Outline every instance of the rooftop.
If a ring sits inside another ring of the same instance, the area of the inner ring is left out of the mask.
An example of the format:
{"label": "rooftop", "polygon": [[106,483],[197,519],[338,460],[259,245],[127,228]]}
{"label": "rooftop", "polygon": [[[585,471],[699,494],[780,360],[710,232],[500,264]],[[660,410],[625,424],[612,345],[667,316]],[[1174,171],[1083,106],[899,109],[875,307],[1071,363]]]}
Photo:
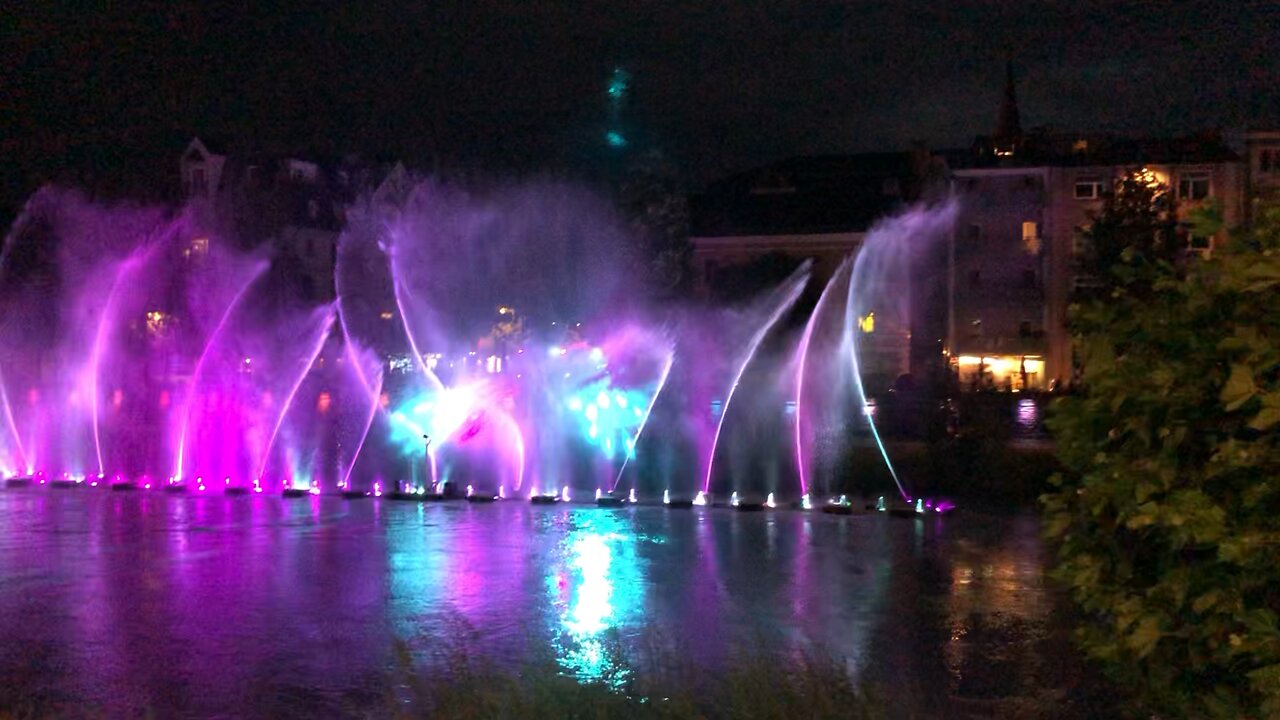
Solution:
{"label": "rooftop", "polygon": [[1080,133],[1058,132],[1041,129],[1027,132],[1011,155],[998,154],[990,138],[983,136],[977,138],[968,151],[949,151],[943,154],[952,169],[1007,167],[1076,166],[1095,166],[1209,163],[1232,162],[1240,159],[1219,133],[1209,132],[1180,137],[1138,138],[1105,133]]}

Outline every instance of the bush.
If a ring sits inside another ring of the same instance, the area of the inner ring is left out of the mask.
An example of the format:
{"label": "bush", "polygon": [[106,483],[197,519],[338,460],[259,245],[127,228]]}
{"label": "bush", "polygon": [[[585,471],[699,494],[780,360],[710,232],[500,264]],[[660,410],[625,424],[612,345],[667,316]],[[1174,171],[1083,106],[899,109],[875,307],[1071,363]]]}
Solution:
{"label": "bush", "polygon": [[[1267,210],[1251,235],[1237,238],[1207,261],[1185,264],[1153,251],[1151,218],[1130,195],[1126,204],[1108,203],[1101,218],[1113,243],[1127,231],[1137,240],[1123,248],[1100,293],[1072,309],[1073,329],[1082,366],[1082,393],[1056,402],[1050,422],[1065,471],[1054,478],[1055,489],[1043,496],[1047,534],[1059,544],[1058,576],[1091,621],[1078,630],[1083,647],[1119,680],[1133,688],[1142,706],[1167,717],[1280,717],[1280,552],[1280,271],[1280,210]],[[1159,188],[1129,188],[1130,192],[1147,192],[1148,207],[1158,207]]]}

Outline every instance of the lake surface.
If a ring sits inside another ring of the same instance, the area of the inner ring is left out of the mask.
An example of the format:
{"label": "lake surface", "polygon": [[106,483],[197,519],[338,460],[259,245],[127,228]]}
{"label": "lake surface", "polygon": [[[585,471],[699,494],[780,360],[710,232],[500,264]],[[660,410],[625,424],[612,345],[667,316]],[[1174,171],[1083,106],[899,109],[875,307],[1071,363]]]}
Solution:
{"label": "lake surface", "polygon": [[1069,647],[1062,597],[1046,584],[1038,524],[1034,517],[967,514],[904,520],[883,515],[841,517],[799,512],[740,513],[719,509],[670,510],[660,507],[533,506],[515,502],[482,505],[305,498],[193,496],[27,488],[0,490],[0,699],[35,698],[74,714],[131,715],[150,709],[159,717],[338,717],[360,707],[377,709],[401,647],[427,672],[448,672],[439,659],[457,649],[507,665],[546,660],[582,677],[602,677],[617,669],[612,647],[640,646],[654,637],[675,638],[710,677],[743,647],[784,651],[818,646],[843,658],[852,674],[883,687],[897,716],[1077,717],[1088,700],[1079,660]]}

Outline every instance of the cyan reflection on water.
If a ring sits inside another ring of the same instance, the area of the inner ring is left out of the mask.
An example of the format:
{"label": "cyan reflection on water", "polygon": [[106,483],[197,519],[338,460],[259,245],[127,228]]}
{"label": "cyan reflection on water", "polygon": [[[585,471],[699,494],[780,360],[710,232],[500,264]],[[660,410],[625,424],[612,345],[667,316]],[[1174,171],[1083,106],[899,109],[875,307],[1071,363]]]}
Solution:
{"label": "cyan reflection on water", "polygon": [[373,692],[395,666],[395,647],[402,642],[425,673],[448,673],[452,649],[514,669],[529,662],[553,662],[566,674],[620,684],[638,669],[634,661],[655,633],[676,643],[683,656],[713,678],[745,651],[786,655],[815,645],[846,659],[852,673],[882,683],[923,712],[945,713],[955,700],[1028,695],[1066,682],[1045,659],[1043,644],[1063,634],[1053,620],[1056,600],[1042,581],[1042,553],[1032,521],[989,517],[911,519],[633,507],[619,510],[505,503],[484,506],[254,497],[236,498],[34,490],[0,492],[0,682],[73,699],[112,717],[152,708],[157,715],[268,715],[279,699]]}
{"label": "cyan reflection on water", "polygon": [[630,670],[622,664],[621,656],[613,642],[619,628],[642,623],[644,572],[636,547],[640,540],[631,529],[631,524],[620,513],[577,510],[570,515],[572,528],[556,547],[554,563],[548,568],[547,585],[559,627],[552,627],[552,645],[558,662],[565,671],[585,679],[606,681],[617,684],[624,683]]}

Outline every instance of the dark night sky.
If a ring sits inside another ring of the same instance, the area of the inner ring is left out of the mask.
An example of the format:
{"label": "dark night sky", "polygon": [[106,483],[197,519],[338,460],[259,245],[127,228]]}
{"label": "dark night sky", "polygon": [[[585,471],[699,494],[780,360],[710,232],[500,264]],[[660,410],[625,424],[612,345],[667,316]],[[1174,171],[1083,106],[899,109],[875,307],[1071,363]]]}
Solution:
{"label": "dark night sky", "polygon": [[563,2],[528,0],[459,0],[455,2],[239,3],[147,1],[108,3],[110,10],[81,11],[90,3],[8,2],[0,13],[4,55],[0,64],[0,133],[6,205],[67,165],[93,168],[99,181],[127,183],[172,170],[184,139],[194,134],[249,140],[267,149],[331,153],[350,149],[414,159],[436,148],[450,162],[497,170],[560,167],[599,149],[607,73],[620,63],[634,75],[630,118],[646,140],[660,146],[695,179],[789,154],[901,148],[916,137],[936,146],[961,145],[992,126],[1006,57],[1017,64],[1023,125],[1157,132],[1280,121],[1280,4],[1272,2],[952,1],[845,2],[774,0],[759,2]]}

